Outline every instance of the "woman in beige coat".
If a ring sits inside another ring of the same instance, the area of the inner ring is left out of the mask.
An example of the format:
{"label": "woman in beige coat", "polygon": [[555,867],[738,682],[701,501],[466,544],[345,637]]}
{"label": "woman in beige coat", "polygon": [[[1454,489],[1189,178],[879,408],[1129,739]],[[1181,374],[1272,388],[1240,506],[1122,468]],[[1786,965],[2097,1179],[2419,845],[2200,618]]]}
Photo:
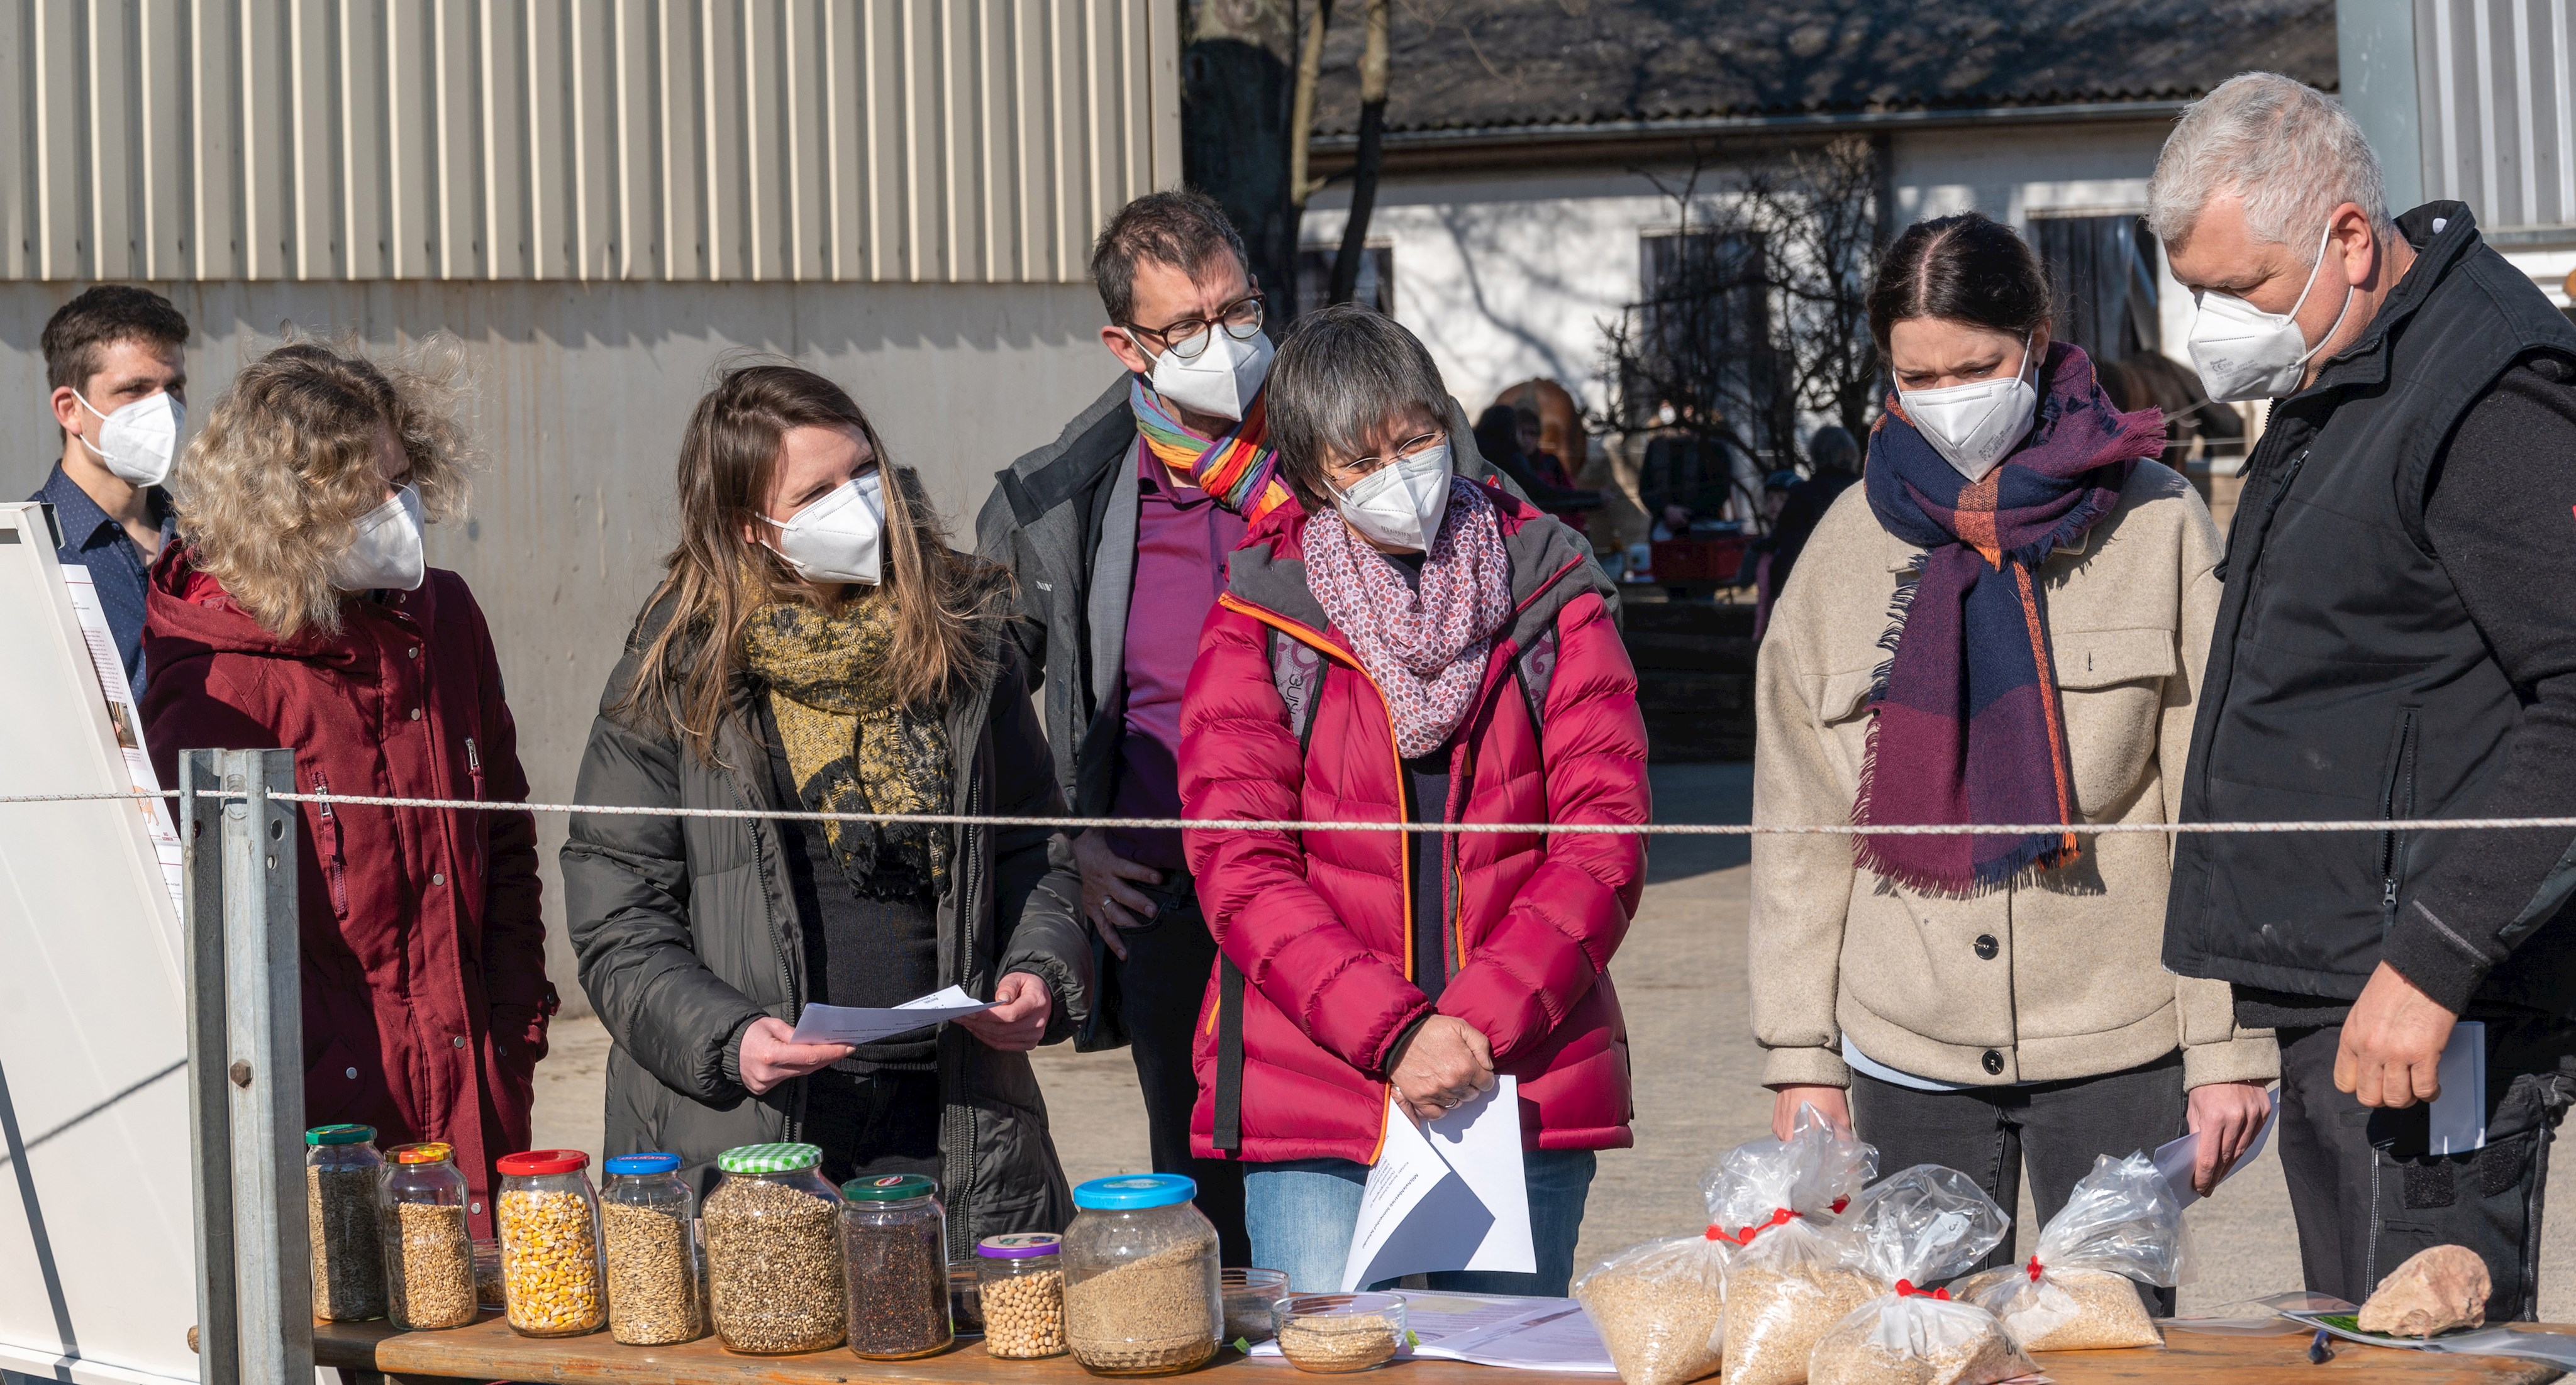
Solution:
{"label": "woman in beige coat", "polygon": [[[1973,214],[1914,225],[1888,251],[1871,298],[1872,328],[1899,390],[1872,436],[1866,477],[1829,510],[1776,609],[1759,657],[1755,822],[2080,825],[2170,820],[2176,813],[2197,688],[2218,596],[2218,535],[2184,479],[2152,459],[2164,445],[2157,413],[2120,414],[2099,389],[2083,351],[2051,340],[2046,274],[2013,231]],[[2010,1208],[2026,1161],[2038,1215],[2052,1216],[2097,1155],[2122,1156],[2200,1131],[2196,1184],[2212,1187],[2258,1128],[2278,1059],[2269,1032],[2238,1029],[2225,983],[2177,979],[2159,965],[2171,839],[2052,830],[2027,833],[1755,837],[1750,962],[1753,1019],[1781,1134],[1806,1103],[1878,1145],[1883,1169],[1930,1161],[1963,1170]]]}

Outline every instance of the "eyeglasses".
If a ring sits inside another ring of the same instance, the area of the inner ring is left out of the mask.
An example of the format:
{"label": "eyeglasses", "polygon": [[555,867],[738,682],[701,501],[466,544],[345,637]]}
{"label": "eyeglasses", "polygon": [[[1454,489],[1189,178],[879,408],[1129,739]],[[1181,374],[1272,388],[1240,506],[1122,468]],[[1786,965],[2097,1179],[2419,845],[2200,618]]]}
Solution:
{"label": "eyeglasses", "polygon": [[1446,440],[1445,432],[1434,431],[1420,434],[1409,439],[1385,456],[1363,456],[1344,463],[1330,465],[1328,469],[1340,477],[1347,477],[1349,483],[1354,484],[1376,473],[1392,461],[1410,458]]}
{"label": "eyeglasses", "polygon": [[1195,317],[1182,318],[1159,328],[1148,328],[1132,323],[1122,324],[1132,337],[1151,337],[1165,350],[1184,360],[1196,359],[1213,339],[1210,328],[1219,324],[1236,341],[1249,341],[1262,330],[1264,319],[1264,295],[1258,290],[1225,306],[1213,320]]}

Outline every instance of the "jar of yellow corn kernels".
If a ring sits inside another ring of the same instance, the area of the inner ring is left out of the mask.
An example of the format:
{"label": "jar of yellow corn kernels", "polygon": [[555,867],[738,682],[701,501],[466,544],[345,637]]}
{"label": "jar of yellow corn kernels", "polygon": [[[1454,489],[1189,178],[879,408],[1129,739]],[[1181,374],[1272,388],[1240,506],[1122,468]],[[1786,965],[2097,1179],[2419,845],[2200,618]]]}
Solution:
{"label": "jar of yellow corn kernels", "polygon": [[497,1224],[502,1255],[507,1322],[519,1334],[532,1337],[572,1336],[599,1330],[607,1316],[597,1197],[586,1173],[588,1155],[572,1150],[537,1150],[508,1155],[497,1161],[503,1179],[497,1203]]}

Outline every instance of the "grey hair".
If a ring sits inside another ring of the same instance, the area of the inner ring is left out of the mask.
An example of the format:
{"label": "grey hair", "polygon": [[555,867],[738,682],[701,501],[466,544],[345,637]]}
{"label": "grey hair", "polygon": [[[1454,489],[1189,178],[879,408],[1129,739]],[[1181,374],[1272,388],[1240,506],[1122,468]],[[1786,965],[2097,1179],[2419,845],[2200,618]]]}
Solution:
{"label": "grey hair", "polygon": [[2248,233],[2257,241],[2293,246],[2304,265],[2315,263],[2326,220],[2335,207],[2347,202],[2359,205],[2376,230],[2390,227],[2382,167],[2358,125],[2340,104],[2295,79],[2269,71],[2237,74],[2186,108],[2163,148],[2149,184],[2147,220],[2152,233],[2169,245],[2186,239],[2211,197],[2232,190],[2242,196]]}
{"label": "grey hair", "polygon": [[1414,334],[1390,318],[1357,304],[1340,304],[1299,319],[1279,347],[1266,383],[1268,430],[1285,479],[1311,510],[1328,502],[1322,467],[1327,454],[1351,459],[1368,452],[1367,435],[1410,406],[1418,405],[1445,424],[1450,395],[1430,354]]}

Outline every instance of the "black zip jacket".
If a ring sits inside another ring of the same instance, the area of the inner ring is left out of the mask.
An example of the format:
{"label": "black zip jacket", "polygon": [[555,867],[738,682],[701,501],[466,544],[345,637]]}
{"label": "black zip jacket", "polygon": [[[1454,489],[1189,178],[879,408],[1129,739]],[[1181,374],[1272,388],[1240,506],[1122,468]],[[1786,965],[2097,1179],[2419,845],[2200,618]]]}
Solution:
{"label": "black zip jacket", "polygon": [[[2277,404],[2250,464],[2223,571],[2226,582],[2197,719],[2182,809],[2185,821],[2519,816],[2576,813],[2576,388],[2576,328],[2479,236],[2465,205],[2441,201],[2398,219],[2419,257],[2361,338],[2329,363],[2311,387]],[[2177,843],[2164,960],[2177,973],[2234,982],[2248,1024],[2326,1023],[2337,1019],[2383,959],[2445,1006],[2576,1011],[2576,929],[2559,922],[2576,890],[2576,833],[2450,831],[2182,836]]]}

